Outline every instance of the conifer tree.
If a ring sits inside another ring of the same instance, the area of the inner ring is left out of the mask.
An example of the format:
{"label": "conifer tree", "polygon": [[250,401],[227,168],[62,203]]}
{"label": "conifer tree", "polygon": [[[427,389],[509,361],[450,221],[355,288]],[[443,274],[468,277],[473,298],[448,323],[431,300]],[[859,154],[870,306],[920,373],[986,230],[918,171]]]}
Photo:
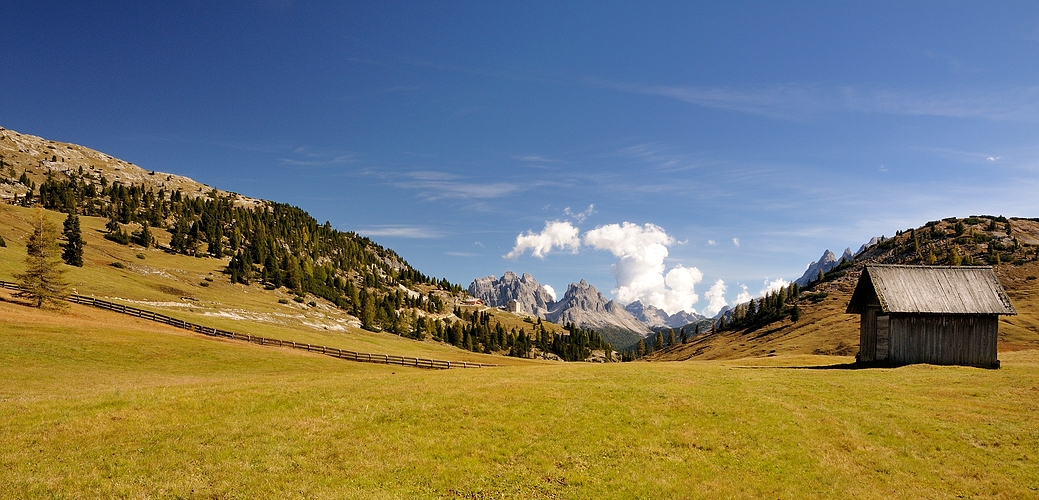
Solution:
{"label": "conifer tree", "polygon": [[658,331],[654,341],[653,349],[656,351],[663,349],[664,345],[664,340],[662,332]]}
{"label": "conifer tree", "polygon": [[646,354],[646,345],[644,339],[640,338],[637,345],[636,350],[636,356],[640,358]]}
{"label": "conifer tree", "polygon": [[61,256],[62,260],[70,266],[83,267],[83,254],[85,243],[82,237],[79,218],[74,214],[69,214],[66,218],[63,224],[63,234],[66,240],[66,244]]}
{"label": "conifer tree", "polygon": [[669,333],[668,342],[668,346],[670,347],[676,345],[676,337],[674,329],[672,328]]}
{"label": "conifer tree", "polygon": [[145,248],[149,248],[152,244],[153,238],[148,222],[146,221],[142,223],[140,231],[134,232],[133,236],[134,242]]}
{"label": "conifer tree", "polygon": [[59,248],[57,240],[57,230],[54,225],[45,219],[43,210],[39,209],[33,222],[33,233],[27,241],[26,271],[15,275],[23,289],[20,295],[29,297],[33,306],[40,308],[47,306],[59,307],[63,305],[62,299],[66,296],[66,289],[67,285],[62,278],[61,260],[59,254]]}

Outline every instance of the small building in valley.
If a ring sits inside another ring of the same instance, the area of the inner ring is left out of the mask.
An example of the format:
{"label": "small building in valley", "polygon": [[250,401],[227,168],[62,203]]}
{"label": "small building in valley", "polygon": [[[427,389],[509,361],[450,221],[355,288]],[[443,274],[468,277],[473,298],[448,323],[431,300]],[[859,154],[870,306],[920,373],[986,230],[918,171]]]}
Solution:
{"label": "small building in valley", "polygon": [[882,265],[866,265],[862,272],[846,312],[860,315],[860,350],[856,360],[868,363],[902,364],[923,363],[998,368],[997,350],[998,316],[1017,314],[1008,296],[990,267],[961,267]]}
{"label": "small building in valley", "polygon": [[514,299],[510,299],[507,303],[505,310],[509,312],[515,313],[519,313],[519,302]]}

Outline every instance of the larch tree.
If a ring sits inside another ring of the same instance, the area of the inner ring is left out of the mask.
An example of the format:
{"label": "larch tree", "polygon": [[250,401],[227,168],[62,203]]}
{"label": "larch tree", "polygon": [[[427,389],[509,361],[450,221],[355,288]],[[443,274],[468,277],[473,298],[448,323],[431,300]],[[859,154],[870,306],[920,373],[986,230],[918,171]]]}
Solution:
{"label": "larch tree", "polygon": [[55,225],[46,220],[43,210],[39,209],[33,222],[33,232],[27,241],[26,272],[15,275],[23,289],[20,295],[28,297],[33,306],[40,308],[45,307],[61,308],[64,304],[63,300],[67,294],[67,285],[62,276],[64,271],[61,267],[62,262],[58,242],[57,229]]}

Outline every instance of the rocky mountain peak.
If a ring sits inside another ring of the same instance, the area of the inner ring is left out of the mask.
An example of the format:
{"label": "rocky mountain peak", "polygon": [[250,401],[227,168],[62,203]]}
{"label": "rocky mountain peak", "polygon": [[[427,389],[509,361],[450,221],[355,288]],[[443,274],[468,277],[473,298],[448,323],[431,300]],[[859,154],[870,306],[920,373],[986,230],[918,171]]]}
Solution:
{"label": "rocky mountain peak", "polygon": [[499,280],[494,275],[476,279],[469,285],[468,292],[470,296],[483,300],[485,304],[497,307],[506,306],[510,300],[517,300],[519,307],[519,311],[535,315],[544,318],[554,303],[550,294],[530,274],[524,273],[520,276],[511,271],[506,271]]}

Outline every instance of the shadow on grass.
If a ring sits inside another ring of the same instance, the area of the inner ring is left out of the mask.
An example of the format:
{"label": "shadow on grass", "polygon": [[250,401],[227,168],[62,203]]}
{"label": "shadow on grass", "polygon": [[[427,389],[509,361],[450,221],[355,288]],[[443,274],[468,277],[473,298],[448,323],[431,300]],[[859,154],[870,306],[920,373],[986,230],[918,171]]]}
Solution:
{"label": "shadow on grass", "polygon": [[903,365],[851,362],[853,363],[847,363],[828,365],[814,365],[792,366],[740,366],[736,368],[753,369],[782,369],[805,370],[857,370],[875,368],[896,368]]}

